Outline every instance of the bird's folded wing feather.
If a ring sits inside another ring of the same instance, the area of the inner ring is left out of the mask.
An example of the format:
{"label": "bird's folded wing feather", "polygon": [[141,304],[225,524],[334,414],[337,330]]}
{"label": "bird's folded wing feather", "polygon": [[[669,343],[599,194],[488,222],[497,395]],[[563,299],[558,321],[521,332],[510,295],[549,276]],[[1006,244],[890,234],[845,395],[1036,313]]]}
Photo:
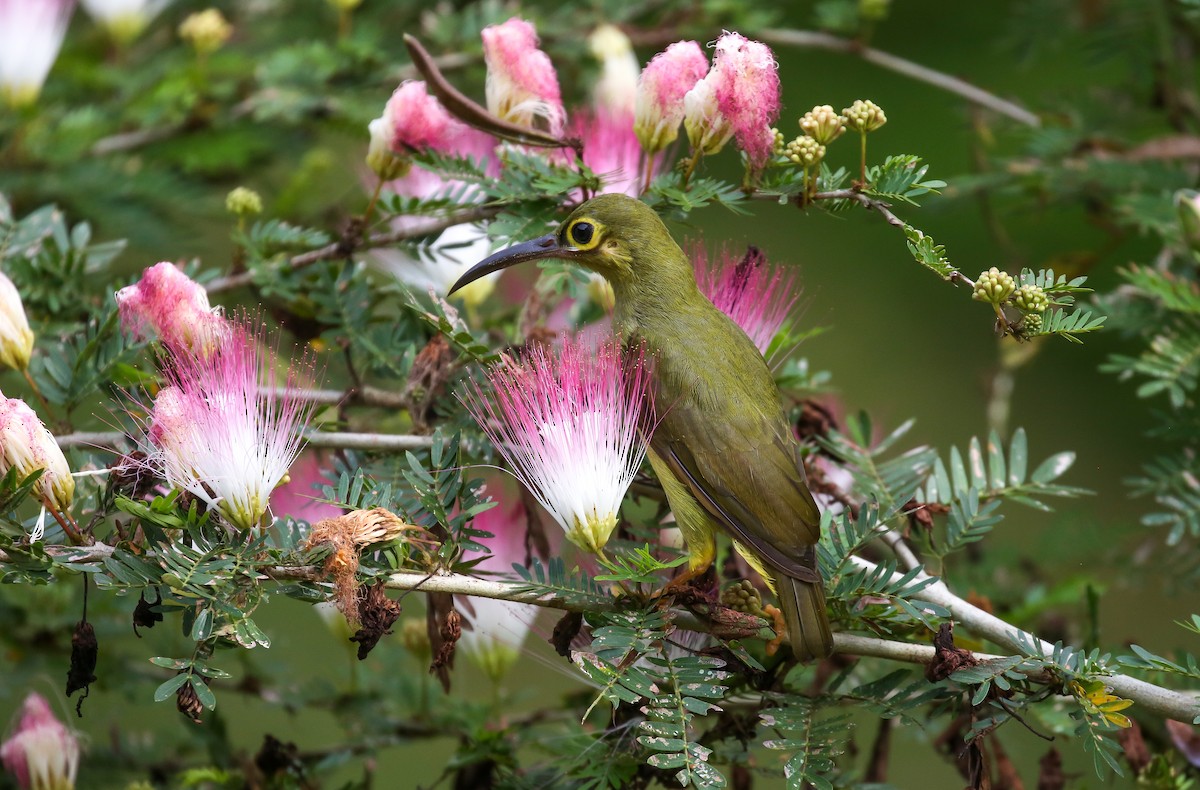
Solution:
{"label": "bird's folded wing feather", "polygon": [[820,579],[813,565],[812,545],[819,541],[819,512],[806,484],[793,443],[777,429],[783,426],[767,425],[761,413],[746,412],[718,422],[701,420],[698,412],[684,404],[676,404],[657,427],[653,442],[656,452],[665,460],[680,481],[684,482],[705,509],[737,539],[781,572],[798,579],[817,583]]}

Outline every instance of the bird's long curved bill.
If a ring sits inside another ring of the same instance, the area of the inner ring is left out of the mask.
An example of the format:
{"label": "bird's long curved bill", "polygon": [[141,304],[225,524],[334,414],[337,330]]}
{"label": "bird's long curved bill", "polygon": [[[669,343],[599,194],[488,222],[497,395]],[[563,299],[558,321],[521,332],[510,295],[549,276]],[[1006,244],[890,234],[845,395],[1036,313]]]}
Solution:
{"label": "bird's long curved bill", "polygon": [[522,262],[553,257],[570,257],[574,250],[560,246],[556,234],[547,235],[500,250],[469,269],[453,286],[449,291],[449,295],[490,273],[496,272]]}

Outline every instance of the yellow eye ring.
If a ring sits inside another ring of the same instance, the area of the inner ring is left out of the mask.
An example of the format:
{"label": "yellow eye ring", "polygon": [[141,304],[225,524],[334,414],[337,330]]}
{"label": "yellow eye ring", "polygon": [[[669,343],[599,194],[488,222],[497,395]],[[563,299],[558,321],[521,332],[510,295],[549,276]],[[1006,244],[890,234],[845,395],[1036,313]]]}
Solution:
{"label": "yellow eye ring", "polygon": [[580,250],[589,250],[594,248],[600,243],[602,226],[594,220],[587,218],[581,218],[572,222],[567,229],[566,236],[571,245]]}

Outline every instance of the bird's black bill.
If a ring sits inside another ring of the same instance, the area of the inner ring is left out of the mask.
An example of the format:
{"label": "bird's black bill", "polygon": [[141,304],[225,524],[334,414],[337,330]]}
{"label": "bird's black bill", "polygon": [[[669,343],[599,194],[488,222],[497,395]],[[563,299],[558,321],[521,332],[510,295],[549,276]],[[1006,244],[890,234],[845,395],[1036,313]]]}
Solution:
{"label": "bird's black bill", "polygon": [[485,276],[522,262],[553,257],[569,257],[573,250],[561,247],[555,234],[549,234],[542,237],[515,245],[499,251],[480,262],[467,271],[449,290],[450,295],[469,284]]}

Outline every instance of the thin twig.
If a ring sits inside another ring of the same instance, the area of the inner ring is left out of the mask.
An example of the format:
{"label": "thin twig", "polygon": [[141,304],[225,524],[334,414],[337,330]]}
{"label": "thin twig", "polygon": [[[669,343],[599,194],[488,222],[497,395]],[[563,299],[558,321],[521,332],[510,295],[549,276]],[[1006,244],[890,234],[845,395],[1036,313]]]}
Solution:
{"label": "thin twig", "polygon": [[884,528],[878,533],[880,539],[891,549],[906,571],[923,567],[923,563],[906,543],[901,535],[893,530]]}
{"label": "thin twig", "polygon": [[987,108],[1024,125],[1036,128],[1041,126],[1040,118],[1020,105],[995,95],[961,79],[889,53],[866,46],[856,41],[835,36],[823,32],[785,29],[760,30],[757,35],[765,42],[814,49],[821,49],[856,56],[872,64],[928,84],[961,97],[975,104]]}
{"label": "thin twig", "polygon": [[[493,217],[500,209],[490,206],[477,206],[443,218],[434,219],[401,229],[372,235],[360,241],[344,239],[290,258],[284,265],[294,271],[302,269],[322,261],[343,258],[358,250],[390,246],[400,241],[436,234],[456,225],[475,222]],[[254,274],[248,271],[215,279],[205,286],[209,294],[218,293],[247,285],[253,281]]]}

